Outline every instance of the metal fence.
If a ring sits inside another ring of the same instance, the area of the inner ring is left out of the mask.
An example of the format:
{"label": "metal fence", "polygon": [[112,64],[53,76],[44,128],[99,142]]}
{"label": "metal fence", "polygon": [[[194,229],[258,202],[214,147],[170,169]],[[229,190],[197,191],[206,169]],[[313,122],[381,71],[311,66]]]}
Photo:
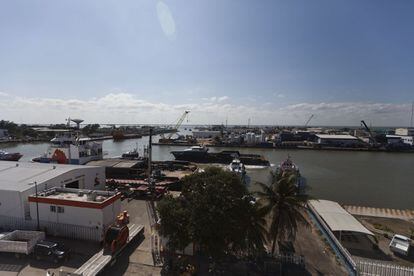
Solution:
{"label": "metal fence", "polygon": [[[45,232],[48,235],[60,237],[64,237],[74,239],[86,240],[93,241],[100,241],[103,239],[104,229],[99,227],[89,227],[69,224],[50,222],[40,220],[39,222],[40,230]],[[0,231],[27,230],[37,230],[37,220],[27,220],[19,218],[3,216],[0,216]]]}
{"label": "metal fence", "polygon": [[356,262],[359,275],[364,276],[371,276],[375,275],[388,276],[414,276],[414,268],[400,266],[382,262],[377,261],[365,260],[357,260]]}

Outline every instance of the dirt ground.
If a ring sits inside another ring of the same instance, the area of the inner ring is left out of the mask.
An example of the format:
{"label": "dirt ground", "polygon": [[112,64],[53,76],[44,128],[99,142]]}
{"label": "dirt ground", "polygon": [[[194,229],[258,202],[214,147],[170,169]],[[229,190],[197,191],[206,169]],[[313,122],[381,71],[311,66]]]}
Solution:
{"label": "dirt ground", "polygon": [[309,223],[309,227],[301,226],[299,227],[296,239],[293,244],[295,253],[297,255],[303,255],[305,258],[307,272],[311,275],[348,275],[348,274],[344,266],[339,261],[322,235],[310,219],[306,212],[305,215]]}
{"label": "dirt ground", "polygon": [[[414,222],[399,219],[385,218],[374,217],[356,216],[359,221],[371,231],[374,233],[378,241],[379,250],[372,247],[373,242],[371,238],[371,244],[367,243],[363,250],[357,251],[353,250],[356,244],[350,247],[351,254],[354,254],[359,257],[368,258],[391,262],[398,265],[414,267],[414,248],[411,249],[409,256],[404,256],[393,253],[389,248],[389,244],[394,234],[399,234],[410,237],[412,229],[414,229]],[[377,255],[378,251],[382,254]],[[374,255],[370,255],[374,252],[376,252]]]}

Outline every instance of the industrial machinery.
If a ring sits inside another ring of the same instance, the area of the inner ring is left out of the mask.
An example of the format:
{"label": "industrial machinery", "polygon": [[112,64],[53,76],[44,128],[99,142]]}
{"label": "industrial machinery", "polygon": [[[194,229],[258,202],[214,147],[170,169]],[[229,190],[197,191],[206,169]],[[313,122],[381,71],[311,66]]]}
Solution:
{"label": "industrial machinery", "polygon": [[123,248],[127,244],[129,237],[129,229],[127,225],[129,222],[129,216],[126,210],[118,215],[115,223],[109,226],[105,234],[104,243],[104,251],[113,255]]}
{"label": "industrial machinery", "polygon": [[307,127],[309,123],[312,119],[314,116],[314,114],[311,114],[311,115],[307,121],[306,122],[304,126]]}
{"label": "industrial machinery", "polygon": [[174,127],[173,126],[173,131],[169,133],[166,137],[163,137],[159,139],[159,143],[170,143],[174,141],[172,138],[173,134],[175,134],[178,130],[181,125],[186,117],[190,112],[191,111],[186,110],[181,116]]}
{"label": "industrial machinery", "polygon": [[371,130],[366,124],[364,120],[361,120],[361,124],[369,134],[369,138],[370,144],[371,145],[375,147],[379,145],[378,144]]}

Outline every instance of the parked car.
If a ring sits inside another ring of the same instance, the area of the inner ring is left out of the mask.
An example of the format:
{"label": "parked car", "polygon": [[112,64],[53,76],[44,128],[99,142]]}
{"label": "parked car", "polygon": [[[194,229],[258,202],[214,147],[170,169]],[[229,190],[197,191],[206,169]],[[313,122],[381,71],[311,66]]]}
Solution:
{"label": "parked car", "polygon": [[391,251],[407,256],[409,253],[411,240],[409,238],[402,235],[401,235],[395,234],[397,235],[394,235],[389,245]]}
{"label": "parked car", "polygon": [[64,248],[63,244],[60,244],[56,242],[43,240],[37,243],[34,248],[33,253],[34,257],[38,260],[42,260],[45,259],[50,260],[56,263],[65,260],[69,258],[69,250]]}

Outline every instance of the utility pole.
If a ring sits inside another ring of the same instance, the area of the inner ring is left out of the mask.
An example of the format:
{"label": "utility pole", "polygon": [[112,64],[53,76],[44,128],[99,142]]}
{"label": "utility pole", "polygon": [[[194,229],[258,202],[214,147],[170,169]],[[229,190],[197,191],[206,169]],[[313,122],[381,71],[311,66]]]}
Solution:
{"label": "utility pole", "polygon": [[40,229],[39,213],[38,198],[37,182],[36,181],[34,182],[35,186],[35,190],[36,202],[37,218],[37,231],[41,230]]}
{"label": "utility pole", "polygon": [[413,125],[413,121],[414,107],[414,102],[412,102],[412,108],[411,113],[410,126],[412,129]]}
{"label": "utility pole", "polygon": [[153,197],[155,192],[155,184],[152,179],[152,134],[153,130],[151,126],[149,129],[149,136],[148,155],[148,166],[147,171],[148,183],[148,187],[151,193],[151,197]]}

